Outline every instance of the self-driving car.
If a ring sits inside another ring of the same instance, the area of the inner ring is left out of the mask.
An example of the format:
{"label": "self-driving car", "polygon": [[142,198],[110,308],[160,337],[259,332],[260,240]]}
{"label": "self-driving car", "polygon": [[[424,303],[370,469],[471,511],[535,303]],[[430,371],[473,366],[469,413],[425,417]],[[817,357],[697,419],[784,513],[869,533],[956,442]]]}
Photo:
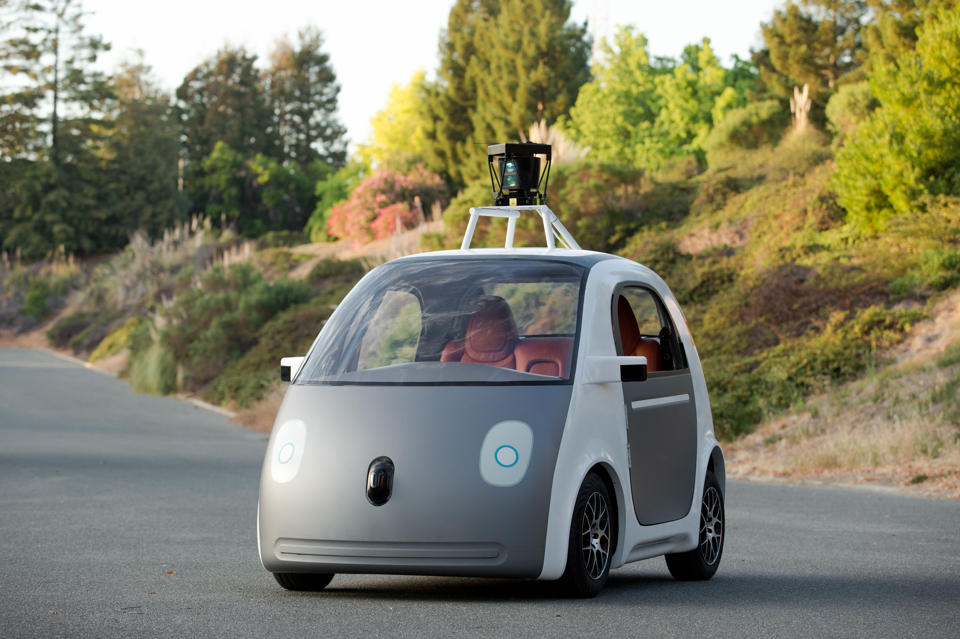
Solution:
{"label": "self-driving car", "polygon": [[[665,282],[653,270],[623,257],[583,250],[544,202],[550,162],[550,146],[531,144],[491,145],[488,156],[496,206],[472,208],[461,249],[408,256],[382,264],[365,275],[332,314],[305,356],[283,358],[280,375],[291,381],[271,434],[262,470],[257,528],[260,559],[283,588],[318,591],[328,585],[337,572],[508,577],[560,580],[571,595],[592,596],[601,590],[612,568],[664,554],[670,572],[679,580],[708,580],[718,568],[724,544],[724,457],[714,434],[708,392],[695,345],[679,305]],[[470,248],[479,218],[507,218],[505,247],[494,249]],[[514,248],[518,217],[540,216],[546,247]]]}

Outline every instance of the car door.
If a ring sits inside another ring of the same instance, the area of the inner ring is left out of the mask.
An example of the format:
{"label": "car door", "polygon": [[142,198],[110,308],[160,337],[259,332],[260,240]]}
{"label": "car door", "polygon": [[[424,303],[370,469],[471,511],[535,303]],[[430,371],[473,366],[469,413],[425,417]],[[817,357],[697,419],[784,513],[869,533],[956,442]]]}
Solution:
{"label": "car door", "polygon": [[646,379],[630,376],[622,381],[628,436],[628,454],[634,508],[639,524],[652,525],[677,520],[687,515],[691,506],[695,487],[697,424],[695,399],[690,371],[674,325],[662,302],[654,291],[641,285],[623,285],[614,293],[612,321],[619,355],[646,355],[648,362]]}

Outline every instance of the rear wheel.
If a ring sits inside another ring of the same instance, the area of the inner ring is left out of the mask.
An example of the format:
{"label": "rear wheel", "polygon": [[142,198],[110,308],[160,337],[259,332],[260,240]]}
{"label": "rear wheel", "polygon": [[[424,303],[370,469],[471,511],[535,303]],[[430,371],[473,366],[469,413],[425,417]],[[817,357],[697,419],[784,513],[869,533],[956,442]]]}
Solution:
{"label": "rear wheel", "polygon": [[566,568],[561,580],[561,586],[567,594],[577,597],[594,597],[600,592],[608,578],[613,545],[614,517],[609,493],[603,481],[595,474],[590,473],[585,479],[580,489],[575,505],[571,524]]}
{"label": "rear wheel", "polygon": [[716,573],[721,559],[725,534],[725,515],[723,494],[718,481],[712,472],[707,472],[701,505],[698,546],[687,552],[666,555],[666,562],[669,570],[675,579],[684,581],[701,580],[708,580]]}
{"label": "rear wheel", "polygon": [[288,590],[297,591],[318,591],[323,589],[330,583],[334,576],[334,573],[272,573],[279,585]]}

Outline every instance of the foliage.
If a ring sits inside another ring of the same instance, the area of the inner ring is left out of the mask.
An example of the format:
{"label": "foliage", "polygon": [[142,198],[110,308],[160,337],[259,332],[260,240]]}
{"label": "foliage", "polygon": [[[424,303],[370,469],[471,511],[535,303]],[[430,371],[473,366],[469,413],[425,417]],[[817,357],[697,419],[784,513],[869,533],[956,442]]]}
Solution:
{"label": "foliage", "polygon": [[960,57],[960,6],[950,11],[942,11],[928,19],[920,29],[916,50],[902,54],[895,64],[878,63],[870,80],[870,86],[880,105],[859,128],[853,138],[838,152],[835,184],[841,205],[848,211],[851,221],[861,229],[873,230],[882,228],[893,216],[908,214],[921,203],[924,195],[960,195],[960,121],[957,117],[957,106],[960,102],[960,67],[955,63]]}
{"label": "foliage", "polygon": [[88,361],[94,362],[119,353],[128,348],[131,336],[146,320],[142,317],[131,317],[122,324],[111,330],[97,346],[89,356]]}
{"label": "foliage", "polygon": [[823,110],[829,97],[845,79],[852,77],[863,62],[864,54],[861,32],[867,10],[866,0],[803,0],[801,4],[788,0],[784,7],[776,10],[770,21],[760,25],[765,47],[754,53],[754,61],[768,90],[784,99],[791,97],[794,87],[809,86],[809,95],[814,107],[811,115],[815,121],[822,121]]}
{"label": "foliage", "polygon": [[279,360],[281,356],[305,354],[333,309],[328,305],[315,301],[292,307],[280,313],[268,322],[257,332],[254,345],[239,358],[229,362],[208,387],[204,394],[207,400],[219,403],[233,402],[239,408],[247,408],[261,398],[279,376]]}
{"label": "foliage", "polygon": [[162,310],[164,326],[160,331],[159,342],[176,363],[178,372],[176,383],[178,388],[193,391],[201,389],[220,373],[229,362],[238,358],[256,342],[256,332],[276,314],[307,299],[310,292],[303,283],[282,279],[269,283],[249,265],[239,264],[226,268],[214,266],[200,278],[199,285],[176,297],[170,306]]}
{"label": "foliage", "polygon": [[324,242],[330,239],[327,230],[329,214],[334,205],[346,200],[351,191],[368,172],[370,167],[359,161],[351,161],[326,178],[317,181],[314,194],[317,200],[316,205],[304,228],[304,232],[311,242]]}
{"label": "foliage", "polygon": [[870,90],[869,82],[863,81],[840,87],[829,100],[826,105],[825,113],[832,132],[841,141],[853,134],[859,126],[877,106],[877,102]]}
{"label": "foliage", "polygon": [[417,70],[405,85],[393,84],[384,106],[374,114],[370,121],[371,135],[367,143],[359,145],[357,153],[360,160],[370,166],[407,172],[426,160],[427,144],[428,113],[423,100],[426,89],[426,73],[422,70]]}
{"label": "foliage", "polygon": [[[541,119],[551,124],[573,104],[578,89],[588,78],[587,63],[590,48],[585,25],[568,24],[571,3],[567,0],[457,0],[450,11],[447,27],[441,36],[438,80],[424,89],[428,111],[426,134],[428,140],[427,167],[461,186],[479,177],[485,169],[484,154],[486,144],[516,138]],[[531,29],[530,15],[538,16]]]}
{"label": "foliage", "polygon": [[329,214],[328,233],[335,237],[349,240],[356,245],[377,239],[387,238],[397,230],[411,227],[424,220],[424,211],[429,209],[433,202],[444,202],[446,190],[441,178],[420,166],[407,175],[388,170],[378,170],[362,180],[352,192],[347,200],[333,206]]}
{"label": "foliage", "polygon": [[752,149],[777,143],[785,130],[788,120],[787,115],[780,103],[774,99],[758,102],[754,102],[742,107],[732,109],[714,127],[704,141],[703,146],[708,155],[708,159],[727,149],[733,148]]}
{"label": "foliage", "polygon": [[873,19],[865,25],[862,32],[864,45],[869,52],[867,63],[871,68],[875,62],[894,63],[901,54],[912,51],[916,47],[918,27],[929,17],[936,14],[940,9],[948,9],[955,5],[956,0],[867,0]]}
{"label": "foliage", "polygon": [[16,165],[10,176],[17,178],[0,213],[0,230],[3,247],[8,250],[19,249],[24,257],[37,260],[61,245],[69,252],[91,252],[111,245],[104,237],[111,230],[102,192],[95,186],[104,182],[103,166],[97,155],[105,130],[102,112],[112,93],[105,75],[95,67],[98,55],[109,47],[98,37],[84,34],[82,9],[72,0],[46,0],[17,4],[4,41],[0,42],[0,57],[3,61],[0,118],[0,159]]}
{"label": "foliage", "polygon": [[157,89],[149,68],[141,61],[122,64],[113,80],[115,98],[110,115],[113,126],[104,148],[106,181],[102,188],[106,192],[110,215],[103,233],[109,232],[108,247],[117,249],[122,247],[134,231],[140,230],[155,238],[185,217],[185,206],[178,191],[179,124],[169,98]]}
{"label": "foliage", "polygon": [[[466,158],[475,160],[469,171],[485,173],[483,142],[516,139],[525,134],[531,125],[542,120],[552,124],[573,106],[579,89],[589,78],[588,62],[590,54],[590,45],[586,25],[569,23],[572,0],[501,0],[499,11],[488,20],[482,21],[477,28],[478,55],[469,61],[468,74],[472,74],[477,84],[477,102],[471,113],[473,141],[481,143]],[[537,16],[532,25],[529,16]]]}
{"label": "foliage", "polygon": [[241,234],[248,237],[256,237],[268,231],[282,229],[291,230],[303,228],[314,205],[314,192],[317,179],[327,173],[328,167],[317,161],[302,170],[295,164],[285,166],[262,154],[247,158],[223,142],[217,142],[212,153],[202,163],[203,177],[200,182],[206,198],[205,207],[208,215],[227,224],[235,225]]}
{"label": "foliage", "polygon": [[316,161],[335,166],[342,166],[346,155],[345,128],[337,117],[337,102],[340,89],[328,54],[322,50],[324,37],[314,26],[300,30],[296,46],[286,37],[278,40],[270,56],[271,66],[266,73],[270,106],[275,118],[274,124],[280,150],[279,162],[283,164],[295,163],[303,172]]}
{"label": "foliage", "polygon": [[621,27],[610,41],[604,40],[600,45],[601,58],[594,68],[594,80],[583,86],[571,111],[569,121],[563,122],[577,142],[591,148],[590,157],[596,161],[612,164],[624,164],[644,169],[660,169],[672,158],[687,155],[702,157],[705,142],[713,125],[721,120],[729,110],[743,105],[752,82],[752,71],[738,62],[730,69],[723,69],[706,38],[701,44],[687,47],[680,62],[663,58],[652,61],[648,55],[646,38],[629,27]]}

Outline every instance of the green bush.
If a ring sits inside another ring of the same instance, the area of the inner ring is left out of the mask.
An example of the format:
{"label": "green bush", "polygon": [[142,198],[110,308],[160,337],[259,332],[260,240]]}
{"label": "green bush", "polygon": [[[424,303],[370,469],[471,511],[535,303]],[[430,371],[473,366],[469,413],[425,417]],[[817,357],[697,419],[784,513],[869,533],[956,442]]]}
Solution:
{"label": "green bush", "polygon": [[37,321],[41,321],[49,315],[51,309],[48,303],[48,298],[51,294],[50,287],[48,283],[45,279],[37,277],[30,281],[23,303],[20,308],[21,313],[26,316],[30,317]]}
{"label": "green bush", "polygon": [[47,337],[53,346],[60,348],[65,348],[78,335],[82,333],[100,318],[100,313],[89,311],[82,311],[67,315],[58,319],[46,333]]}
{"label": "green bush", "polygon": [[842,86],[831,97],[826,105],[825,111],[831,132],[841,141],[855,132],[858,126],[868,118],[870,114],[879,104],[870,89],[869,82],[864,81]]}
{"label": "green bush", "polygon": [[146,322],[145,318],[139,317],[131,317],[126,322],[110,331],[97,346],[91,354],[87,361],[93,362],[116,354],[127,348],[129,344],[131,336],[140,326]]}
{"label": "green bush", "polygon": [[330,306],[314,300],[309,303],[290,308],[279,314],[260,329],[256,336],[256,344],[241,357],[229,363],[207,388],[204,395],[210,401],[221,403],[232,401],[241,408],[246,408],[261,399],[265,393],[279,378],[279,362],[281,357],[304,355],[316,337],[331,312]]}
{"label": "green bush", "polygon": [[857,229],[871,233],[884,229],[892,217],[912,214],[926,195],[960,195],[960,120],[957,116],[957,96],[960,89],[960,6],[931,15],[919,29],[916,50],[903,53],[895,64],[879,63],[871,75],[870,85],[880,104],[838,153],[834,184],[840,204],[847,210],[849,219]]}
{"label": "green bush", "polygon": [[789,111],[777,100],[768,100],[749,104],[747,106],[730,110],[722,120],[714,126],[704,142],[709,164],[713,165],[724,150],[735,148],[753,149],[768,145],[774,145],[782,136],[790,120]]}
{"label": "green bush", "polygon": [[240,264],[225,268],[216,265],[201,277],[199,286],[177,297],[161,314],[166,326],[160,333],[160,344],[170,355],[180,371],[178,382],[180,388],[193,391],[200,390],[220,373],[232,361],[238,359],[255,344],[257,331],[276,314],[309,298],[309,289],[305,283],[281,278],[269,283],[249,265]]}
{"label": "green bush", "polygon": [[139,352],[137,357],[131,361],[126,372],[134,389],[146,393],[158,395],[165,395],[175,391],[177,379],[176,366],[173,354],[158,342],[151,342],[145,349]]}

